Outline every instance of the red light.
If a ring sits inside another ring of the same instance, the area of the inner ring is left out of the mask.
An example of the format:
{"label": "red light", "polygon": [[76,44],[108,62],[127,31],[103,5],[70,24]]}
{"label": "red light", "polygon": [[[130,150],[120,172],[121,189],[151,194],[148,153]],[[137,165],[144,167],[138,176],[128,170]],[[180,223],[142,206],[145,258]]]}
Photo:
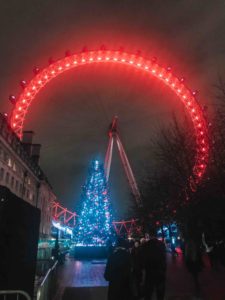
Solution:
{"label": "red light", "polygon": [[[105,61],[116,64],[121,63],[132,65],[136,68],[138,67],[146,71],[150,69],[151,73],[158,79],[163,79],[163,82],[177,95],[179,100],[186,105],[195,129],[197,144],[195,164],[192,169],[196,179],[198,173],[197,171],[202,161],[203,152],[205,152],[204,157],[204,169],[201,174],[203,175],[207,166],[208,160],[208,130],[207,126],[209,126],[207,121],[201,111],[199,106],[194,97],[190,95],[190,89],[183,84],[184,78],[179,79],[171,73],[171,67],[164,68],[154,62],[156,61],[155,57],[151,62],[143,57],[137,57],[137,55],[123,52],[123,53],[116,51],[107,51],[103,49],[103,50],[92,51],[88,52],[75,54],[71,55],[69,54],[64,58],[55,62],[51,58],[51,65],[46,67],[33,78],[31,82],[22,81],[21,86],[25,88],[25,93],[23,92],[17,97],[18,107],[17,105],[13,108],[11,121],[11,125],[14,129],[15,133],[21,138],[22,136],[23,126],[29,106],[36,95],[45,85],[49,81],[59,74],[65,71],[88,63],[95,62]],[[202,149],[203,144],[200,138],[204,138],[204,146]],[[18,118],[19,122],[12,122]],[[23,111],[23,114],[18,114],[19,111]],[[197,92],[193,92],[194,96]],[[201,181],[200,180],[195,182],[197,183]]]}
{"label": "red light", "polygon": [[20,83],[20,84],[23,89],[27,86],[27,82],[24,80],[23,79]]}
{"label": "red light", "polygon": [[13,104],[17,103],[16,102],[16,97],[14,95],[10,95],[9,98],[10,102]]}
{"label": "red light", "polygon": [[33,72],[36,76],[40,71],[41,70],[37,67],[34,67]]}

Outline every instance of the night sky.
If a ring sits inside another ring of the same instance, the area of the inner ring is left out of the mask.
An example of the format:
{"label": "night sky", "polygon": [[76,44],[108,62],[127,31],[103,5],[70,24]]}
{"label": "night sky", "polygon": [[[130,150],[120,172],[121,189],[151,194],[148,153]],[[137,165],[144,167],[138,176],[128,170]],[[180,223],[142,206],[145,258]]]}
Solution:
{"label": "night sky", "polygon": [[[28,0],[6,0],[0,2],[0,55],[1,59],[0,76],[0,108],[2,112],[11,110],[11,105],[8,100],[9,93],[17,95],[20,91],[19,80],[32,78],[33,66],[46,67],[49,57],[58,59],[64,56],[65,51],[78,52],[85,46],[89,49],[97,49],[103,44],[109,49],[118,49],[122,46],[128,52],[142,51],[144,57],[157,57],[160,64],[166,66],[172,66],[173,72],[180,77],[184,76],[189,87],[200,92],[198,98],[201,103],[208,105],[213,103],[213,86],[219,75],[224,75],[225,55],[225,2],[217,0],[169,0],[140,1],[126,0],[101,1],[91,0],[79,1],[57,0],[53,1],[45,0],[34,1]],[[30,108],[30,112],[25,125],[25,129],[35,131],[35,142],[42,144],[41,165],[61,203],[68,208],[74,210],[87,174],[88,165],[94,157],[104,160],[107,144],[107,129],[114,114],[119,116],[119,128],[123,142],[138,182],[142,180],[146,163],[154,171],[154,157],[149,141],[152,136],[156,136],[161,126],[166,126],[171,119],[171,113],[183,114],[183,109],[177,98],[162,84],[124,66],[88,66],[67,72],[53,80],[44,90],[40,92]],[[130,199],[130,192],[116,150],[113,159],[110,181],[112,200],[116,213],[116,218],[125,218]]]}

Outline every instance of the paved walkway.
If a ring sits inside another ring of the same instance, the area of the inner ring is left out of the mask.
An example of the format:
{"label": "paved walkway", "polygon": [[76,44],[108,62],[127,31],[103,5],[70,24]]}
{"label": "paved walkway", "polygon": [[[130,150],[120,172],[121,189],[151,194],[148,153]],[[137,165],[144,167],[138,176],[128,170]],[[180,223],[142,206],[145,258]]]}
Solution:
{"label": "paved walkway", "polygon": [[[103,275],[105,267],[105,261],[75,261],[72,259],[68,258],[65,265],[61,266],[59,272],[59,290],[55,299],[56,300],[107,300],[107,282],[104,280]],[[190,276],[183,264],[182,255],[173,259],[169,253],[167,257],[168,261],[167,281],[166,290],[166,300],[190,300],[197,299],[193,297],[193,284]],[[225,300],[225,269],[221,267],[217,270],[211,270],[207,266],[200,276],[200,280],[202,291],[202,295],[201,299],[206,300]]]}

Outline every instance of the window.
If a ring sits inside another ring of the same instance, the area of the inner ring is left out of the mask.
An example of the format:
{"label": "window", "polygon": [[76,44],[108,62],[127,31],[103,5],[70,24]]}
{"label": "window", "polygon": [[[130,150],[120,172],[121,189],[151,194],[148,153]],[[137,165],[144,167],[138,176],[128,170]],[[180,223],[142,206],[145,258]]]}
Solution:
{"label": "window", "polygon": [[4,162],[7,162],[8,157],[6,153],[7,152],[4,152],[3,157]]}
{"label": "window", "polygon": [[30,192],[29,195],[29,200],[31,200],[32,202],[33,197],[32,196],[32,192]]}
{"label": "window", "polygon": [[14,185],[14,177],[12,175],[11,180],[11,186],[13,189]]}
{"label": "window", "polygon": [[7,166],[8,165],[10,167],[12,167],[12,162],[11,158],[8,158]]}
{"label": "window", "polygon": [[16,169],[16,165],[17,164],[13,163],[13,171],[15,171],[16,173],[17,167]]}
{"label": "window", "polygon": [[20,193],[22,193],[23,187],[22,183],[21,185],[20,183]]}
{"label": "window", "polygon": [[3,180],[4,178],[4,168],[1,168],[0,171],[0,180]]}
{"label": "window", "polygon": [[16,181],[15,188],[17,192],[18,190],[19,183],[17,179]]}
{"label": "window", "polygon": [[6,184],[10,183],[9,182],[9,173],[7,171],[6,176]]}

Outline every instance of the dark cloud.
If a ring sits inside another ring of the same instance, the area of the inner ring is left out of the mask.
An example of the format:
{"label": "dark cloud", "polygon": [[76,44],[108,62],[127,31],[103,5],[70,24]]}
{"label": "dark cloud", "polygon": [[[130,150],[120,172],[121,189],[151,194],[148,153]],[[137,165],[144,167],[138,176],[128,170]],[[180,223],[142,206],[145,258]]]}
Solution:
{"label": "dark cloud", "polygon": [[[218,73],[224,74],[225,30],[225,1],[196,0],[144,1],[123,0],[115,1],[98,1],[94,0],[78,1],[41,0],[37,1],[21,0],[1,1],[0,8],[0,53],[1,57],[0,84],[1,110],[10,110],[7,100],[9,94],[13,93],[17,94],[20,90],[17,83],[23,78],[28,79],[32,77],[32,69],[34,65],[45,66],[49,57],[59,58],[63,56],[65,50],[78,51],[85,45],[91,48],[96,48],[103,44],[116,49],[122,45],[129,51],[142,50],[145,56],[158,56],[162,65],[172,65],[175,73],[179,76],[185,76],[190,87],[200,90],[200,101],[208,104],[213,101],[208,95]],[[154,158],[146,150],[152,133],[157,134],[158,124],[166,123],[169,119],[172,111],[182,112],[182,108],[171,93],[159,83],[147,81],[145,77],[129,70],[118,67],[100,68],[96,66],[91,69],[85,68],[79,71],[71,71],[50,83],[46,89],[40,93],[30,109],[29,116],[25,125],[27,129],[33,129],[36,133],[36,142],[43,143],[41,164],[60,199],[67,207],[73,209],[80,193],[80,187],[84,183],[90,159],[96,156],[104,157],[107,145],[107,127],[113,115],[118,114],[122,139],[138,179],[141,178],[143,167],[147,159],[154,165]],[[117,153],[115,153],[110,183],[114,204],[121,218],[124,214],[129,197],[129,191]]]}

